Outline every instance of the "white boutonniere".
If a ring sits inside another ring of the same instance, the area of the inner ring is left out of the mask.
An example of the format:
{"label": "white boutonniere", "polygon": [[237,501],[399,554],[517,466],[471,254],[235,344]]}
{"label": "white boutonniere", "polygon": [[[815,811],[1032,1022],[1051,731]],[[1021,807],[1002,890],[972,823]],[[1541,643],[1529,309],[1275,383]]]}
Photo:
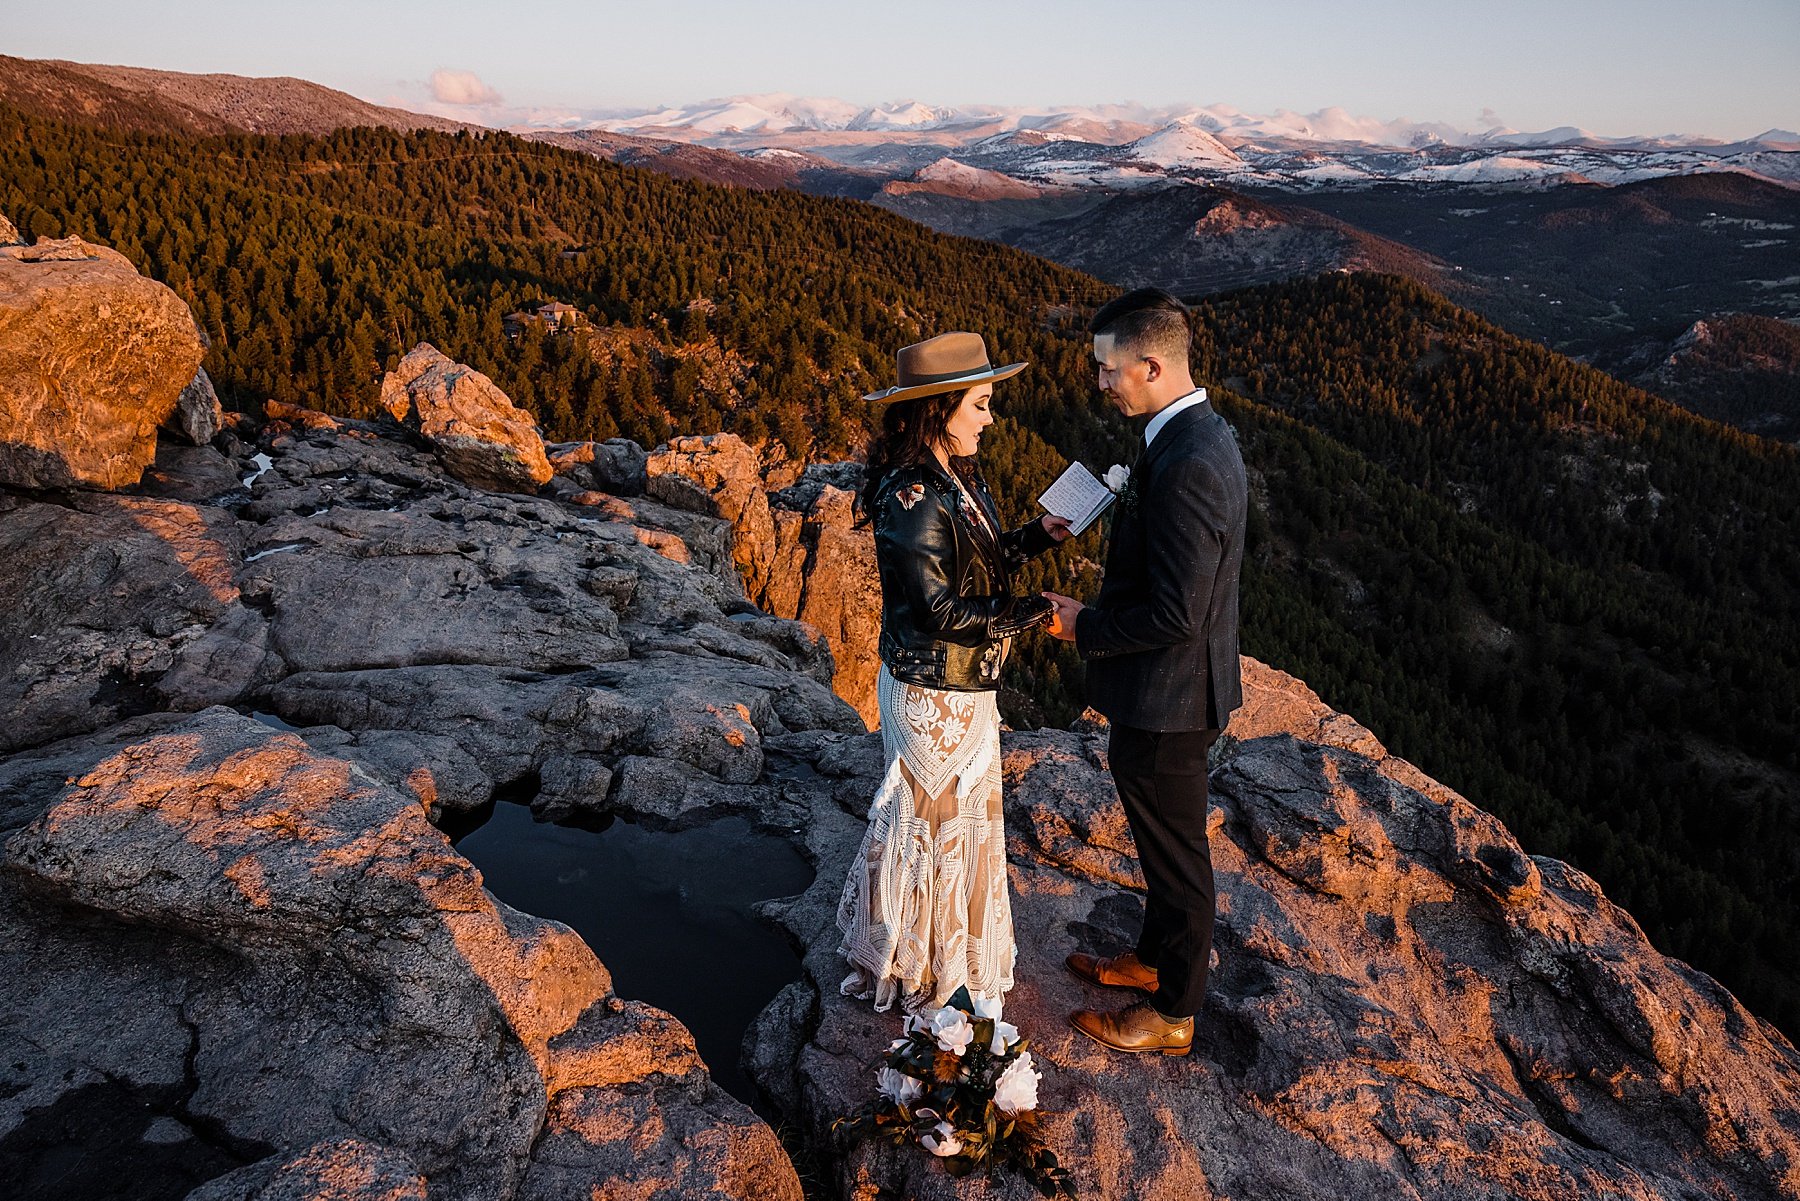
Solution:
{"label": "white boutonniere", "polygon": [[1136,475],[1123,465],[1115,464],[1106,471],[1102,481],[1105,485],[1117,498],[1119,513],[1135,513],[1137,498]]}

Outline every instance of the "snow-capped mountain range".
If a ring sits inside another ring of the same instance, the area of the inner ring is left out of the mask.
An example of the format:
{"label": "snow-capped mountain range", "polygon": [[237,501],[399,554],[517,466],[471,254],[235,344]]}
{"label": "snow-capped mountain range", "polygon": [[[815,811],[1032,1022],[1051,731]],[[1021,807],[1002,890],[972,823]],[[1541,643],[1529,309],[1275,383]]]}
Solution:
{"label": "snow-capped mountain range", "polygon": [[910,100],[864,108],[845,101],[776,93],[712,100],[693,105],[545,122],[563,129],[585,127],[746,152],[774,147],[808,151],[852,165],[906,175],[939,153],[960,162],[1042,186],[1128,188],[1185,178],[1286,188],[1343,187],[1388,182],[1516,187],[1580,181],[1613,184],[1664,175],[1720,170],[1742,171],[1787,184],[1800,184],[1800,134],[1778,128],[1735,144],[1700,136],[1604,137],[1573,126],[1526,132],[1499,125],[1474,131],[1442,123],[1360,117],[1336,107],[1309,113],[1248,114],[1225,105],[1151,107],[1127,104],[1078,107],[933,106]]}

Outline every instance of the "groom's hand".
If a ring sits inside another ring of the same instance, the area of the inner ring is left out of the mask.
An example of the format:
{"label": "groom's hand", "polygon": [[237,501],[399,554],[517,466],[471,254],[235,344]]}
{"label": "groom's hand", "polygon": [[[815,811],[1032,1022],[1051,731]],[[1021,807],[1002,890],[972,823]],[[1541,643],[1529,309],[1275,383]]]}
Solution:
{"label": "groom's hand", "polygon": [[1052,514],[1045,514],[1041,519],[1041,523],[1046,532],[1058,543],[1066,540],[1072,536],[1071,523],[1067,518]]}
{"label": "groom's hand", "polygon": [[1066,641],[1073,641],[1075,637],[1075,627],[1077,616],[1085,606],[1072,598],[1052,592],[1046,591],[1041,594],[1053,604],[1053,611],[1051,620],[1046,629],[1051,636]]}

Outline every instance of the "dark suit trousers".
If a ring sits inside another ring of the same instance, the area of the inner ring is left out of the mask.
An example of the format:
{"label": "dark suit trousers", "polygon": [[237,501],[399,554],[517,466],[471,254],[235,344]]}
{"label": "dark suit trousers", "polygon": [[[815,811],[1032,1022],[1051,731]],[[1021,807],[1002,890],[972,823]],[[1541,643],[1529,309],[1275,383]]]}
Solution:
{"label": "dark suit trousers", "polygon": [[1208,783],[1207,752],[1220,733],[1216,730],[1155,732],[1116,724],[1111,729],[1108,754],[1111,771],[1127,815],[1147,888],[1144,923],[1136,951],[1141,962],[1158,970],[1160,985],[1151,1002],[1163,1016],[1178,1018],[1198,1014],[1203,1004],[1209,970],[1215,911],[1215,889],[1207,830]]}

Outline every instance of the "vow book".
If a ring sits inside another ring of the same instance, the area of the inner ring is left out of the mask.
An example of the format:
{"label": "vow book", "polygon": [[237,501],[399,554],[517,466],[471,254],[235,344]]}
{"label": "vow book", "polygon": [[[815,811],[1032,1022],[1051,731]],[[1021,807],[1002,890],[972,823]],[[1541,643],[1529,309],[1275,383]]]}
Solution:
{"label": "vow book", "polygon": [[1069,520],[1072,534],[1079,535],[1114,501],[1115,494],[1079,462],[1072,462],[1038,499],[1038,503],[1052,514]]}

